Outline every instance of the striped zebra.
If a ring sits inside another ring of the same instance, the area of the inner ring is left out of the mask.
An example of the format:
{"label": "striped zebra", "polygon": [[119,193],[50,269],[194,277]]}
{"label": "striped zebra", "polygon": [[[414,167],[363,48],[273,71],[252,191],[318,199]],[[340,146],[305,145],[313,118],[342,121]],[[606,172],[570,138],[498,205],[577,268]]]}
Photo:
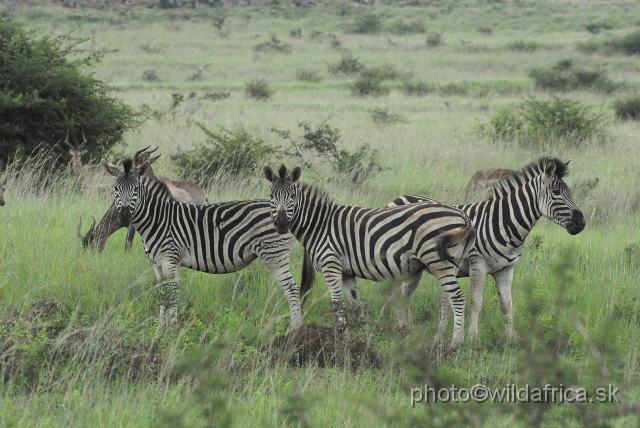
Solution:
{"label": "striped zebra", "polygon": [[[291,234],[283,236],[275,231],[270,217],[269,200],[260,200],[229,202],[206,205],[196,205],[177,202],[172,196],[164,179],[154,179],[144,176],[148,163],[134,167],[132,159],[124,159],[123,164],[124,172],[102,159],[102,165],[107,172],[116,177],[115,190],[115,203],[120,223],[125,226],[132,225],[141,236],[147,257],[154,265],[156,275],[161,284],[162,303],[160,309],[159,324],[161,328],[173,328],[177,322],[178,284],[179,266],[214,274],[232,273],[245,268],[258,257],[263,261],[277,280],[289,301],[291,314],[291,327],[295,330],[301,323],[300,293],[290,273],[290,261],[295,239]],[[313,277],[313,267],[305,253],[302,282],[307,288]]]}
{"label": "striped zebra", "polygon": [[[343,289],[352,302],[360,302],[355,277],[377,281],[419,278],[425,269],[437,278],[446,297],[454,312],[454,333],[450,348],[454,352],[461,345],[464,333],[465,296],[456,280],[456,261],[464,258],[474,242],[475,234],[471,222],[465,213],[452,206],[435,203],[417,204],[396,208],[370,209],[334,204],[324,191],[314,186],[298,182],[302,170],[298,166],[289,172],[283,164],[277,173],[267,164],[263,169],[266,179],[272,183],[270,195],[271,216],[278,232],[284,234],[291,231],[308,252],[315,266],[323,275],[329,288],[333,305],[342,299]],[[345,320],[339,312],[339,321]]]}
{"label": "striped zebra", "polygon": [[[514,172],[501,180],[494,187],[490,199],[477,203],[457,206],[469,216],[477,232],[477,239],[458,273],[458,277],[469,277],[471,289],[471,319],[468,333],[471,338],[478,338],[478,319],[483,301],[483,291],[485,276],[490,273],[495,281],[502,311],[506,318],[505,332],[507,337],[513,339],[517,337],[513,328],[513,320],[511,290],[514,268],[523,252],[525,239],[538,221],[543,216],[564,227],[571,236],[579,233],[585,228],[585,218],[573,200],[571,191],[563,179],[568,173],[568,162],[564,163],[557,158],[543,157],[523,167],[522,172]],[[438,202],[428,197],[415,195],[397,198],[387,206],[392,207],[403,206],[414,203]],[[439,327],[440,335],[445,329],[452,309],[443,298],[441,320]],[[408,288],[407,294],[412,295],[419,282],[403,284],[403,288]]]}

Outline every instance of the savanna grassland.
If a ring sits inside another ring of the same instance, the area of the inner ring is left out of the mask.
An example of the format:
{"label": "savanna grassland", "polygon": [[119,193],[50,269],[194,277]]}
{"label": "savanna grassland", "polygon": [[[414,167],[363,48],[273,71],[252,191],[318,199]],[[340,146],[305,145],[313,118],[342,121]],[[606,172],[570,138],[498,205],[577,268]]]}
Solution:
{"label": "savanna grassland", "polygon": [[[113,50],[87,72],[118,89],[115,94],[147,118],[110,155],[111,160],[152,144],[163,155],[153,168],[175,178],[179,172],[170,155],[193,149],[206,140],[199,123],[211,130],[242,128],[276,149],[266,161],[291,166],[300,160],[283,154],[289,142],[271,129],[302,135],[301,122],[338,128],[340,148],[351,152],[365,144],[378,151],[381,170],[354,184],[315,157],[314,171],[303,169],[302,179],[322,186],[340,203],[379,208],[402,194],[424,194],[452,204],[464,202],[462,189],[474,171],[496,167],[517,169],[545,154],[571,160],[568,182],[588,224],[576,237],[544,218],[534,229],[513,280],[515,328],[521,341],[508,344],[493,279],[487,278],[478,344],[466,343],[451,359],[429,351],[439,318],[440,291],[434,278],[425,275],[412,303],[413,332],[406,338],[395,332],[391,285],[358,281],[367,307],[366,325],[352,329],[378,356],[373,360],[345,354],[334,367],[272,363],[262,348],[289,329],[289,306],[273,277],[260,261],[239,273],[216,276],[181,269],[180,328],[169,334],[157,334],[158,301],[155,277],[138,237],[129,253],[123,252],[124,229],[112,236],[102,253],[84,250],[75,233],[80,218],[85,232],[92,216],[101,217],[114,198],[111,189],[83,189],[69,171],[45,179],[36,162],[14,179],[16,170],[10,167],[5,206],[0,208],[0,337],[1,349],[0,423],[4,426],[576,426],[637,426],[640,407],[640,338],[638,274],[640,263],[639,123],[614,116],[614,103],[640,93],[640,56],[601,47],[640,28],[640,10],[635,1],[504,1],[434,1],[370,6],[327,2],[301,8],[282,4],[161,9],[152,4],[86,3],[74,8],[43,2],[2,2],[2,14],[40,35],[63,35],[89,39],[86,49]],[[519,112],[528,100],[550,100],[556,96],[581,102],[602,124],[596,135],[574,142],[561,139],[522,144],[515,138],[495,138],[478,130],[503,109]],[[618,387],[620,403],[419,403],[411,407],[411,389],[423,386],[469,388],[477,383],[500,388],[513,383],[516,387],[552,385],[587,389]],[[541,89],[530,76],[531,69],[555,67],[567,59],[574,69],[596,70],[608,79],[605,86],[576,87],[559,93]],[[210,202],[268,197],[269,185],[257,170],[242,177],[219,174],[206,182]],[[358,75],[329,72],[347,54],[369,69],[387,70],[372,96],[355,91]],[[328,325],[329,295],[320,275],[305,308],[305,321]],[[249,97],[246,85],[261,78],[273,92],[266,101]],[[300,281],[301,249],[297,248],[291,270]],[[468,279],[459,280],[468,295]]]}

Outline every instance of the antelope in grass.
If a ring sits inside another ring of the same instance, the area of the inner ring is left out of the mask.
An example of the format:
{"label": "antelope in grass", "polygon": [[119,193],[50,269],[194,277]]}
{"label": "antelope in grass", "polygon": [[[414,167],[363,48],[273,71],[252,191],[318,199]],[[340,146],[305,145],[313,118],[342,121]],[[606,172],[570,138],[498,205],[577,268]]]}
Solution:
{"label": "antelope in grass", "polygon": [[1,184],[0,182],[0,206],[4,206],[5,204],[4,195],[5,187],[7,182],[7,178],[6,176],[4,180]]}
{"label": "antelope in grass", "polygon": [[[107,239],[115,232],[125,226],[119,221],[116,206],[115,208],[115,200],[96,227],[95,217],[89,231],[83,236],[81,232],[81,221],[79,224],[76,232],[85,249],[90,248],[94,248],[103,251]],[[160,178],[165,184],[176,201],[199,205],[208,204],[208,200],[204,191],[197,185],[191,182],[185,181],[171,181],[165,178]],[[133,160],[136,168],[141,166],[146,163],[145,176],[154,179],[158,179],[150,165],[158,160],[161,155],[151,156],[158,148],[149,151],[149,146],[135,153]],[[134,226],[129,226],[125,248],[127,250],[131,247],[135,232]]]}
{"label": "antelope in grass", "polygon": [[491,191],[494,185],[507,176],[515,172],[515,171],[508,169],[490,169],[482,171],[476,171],[464,189],[464,199],[468,200],[470,196],[476,196],[480,193],[483,197],[488,191]]}
{"label": "antelope in grass", "polygon": [[78,180],[83,186],[92,187],[105,187],[110,185],[112,181],[111,177],[106,174],[100,165],[83,165],[81,157],[88,152],[84,147],[88,142],[82,129],[83,142],[77,147],[73,146],[69,141],[69,131],[67,131],[66,138],[64,142],[69,148],[69,152],[72,157],[71,163],[74,174]]}

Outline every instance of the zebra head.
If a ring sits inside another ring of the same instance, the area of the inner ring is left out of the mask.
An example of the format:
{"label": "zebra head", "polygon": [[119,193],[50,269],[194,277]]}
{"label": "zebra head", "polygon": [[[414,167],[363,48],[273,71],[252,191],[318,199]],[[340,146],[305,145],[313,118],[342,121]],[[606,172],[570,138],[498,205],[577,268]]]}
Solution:
{"label": "zebra head", "polygon": [[124,171],[120,171],[116,166],[102,159],[101,163],[106,172],[117,178],[114,187],[116,193],[115,198],[115,204],[118,214],[118,219],[123,226],[130,226],[132,215],[136,207],[136,203],[138,199],[139,177],[145,174],[149,164],[147,162],[139,166],[135,166],[132,159],[128,158],[123,160]]}
{"label": "zebra head", "polygon": [[566,229],[569,234],[574,235],[579,233],[584,229],[586,222],[583,214],[579,209],[573,200],[570,188],[562,179],[568,172],[568,165],[570,161],[565,163],[553,158],[548,158],[544,166],[544,171],[540,176],[540,181],[541,185],[538,194],[538,202],[542,215],[553,221]]}
{"label": "zebra head", "polygon": [[290,224],[293,217],[295,207],[299,188],[294,183],[300,178],[301,172],[301,167],[296,167],[288,172],[284,164],[279,167],[278,175],[268,164],[263,167],[263,171],[266,179],[272,183],[270,194],[270,213],[276,229],[279,234],[285,234],[289,232]]}
{"label": "zebra head", "polygon": [[5,204],[4,195],[5,187],[7,182],[7,178],[6,176],[4,180],[1,184],[0,182],[0,206],[4,206]]}

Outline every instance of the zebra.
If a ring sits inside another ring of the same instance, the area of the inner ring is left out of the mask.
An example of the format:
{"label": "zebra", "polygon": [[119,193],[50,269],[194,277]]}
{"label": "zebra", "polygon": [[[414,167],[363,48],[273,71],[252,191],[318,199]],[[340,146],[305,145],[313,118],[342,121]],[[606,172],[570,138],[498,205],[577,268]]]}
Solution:
{"label": "zebra", "polygon": [[[454,335],[449,349],[455,352],[463,341],[465,296],[456,280],[456,259],[463,259],[474,243],[475,233],[470,220],[464,212],[452,206],[437,203],[417,204],[396,208],[369,209],[335,204],[321,188],[300,182],[301,168],[297,167],[289,171],[282,164],[277,174],[270,166],[265,165],[262,169],[267,180],[272,183],[270,195],[270,212],[277,232],[283,234],[291,232],[306,249],[315,266],[323,275],[329,288],[334,307],[341,299],[343,290],[353,303],[361,302],[356,285],[356,277],[377,281],[420,278],[422,271],[426,270],[437,278],[448,301],[454,309]],[[338,312],[338,320],[344,322],[343,314]]]}
{"label": "zebra", "polygon": [[[493,277],[499,297],[501,309],[506,318],[505,335],[512,340],[517,338],[513,323],[511,288],[515,266],[523,252],[525,239],[538,221],[543,216],[553,221],[564,228],[573,236],[582,232],[586,224],[584,216],[573,200],[571,190],[563,180],[568,173],[569,161],[565,163],[559,159],[551,157],[542,157],[523,167],[521,172],[515,171],[498,182],[493,188],[490,199],[477,203],[457,206],[469,216],[477,232],[477,238],[473,247],[458,272],[458,277],[469,277],[471,292],[471,317],[468,334],[473,340],[478,338],[478,319],[483,301],[483,292],[485,276],[490,273]],[[400,197],[389,203],[387,207],[397,207],[415,203],[438,202],[428,197],[413,195]],[[441,320],[438,331],[441,335],[446,328],[451,311],[449,306],[443,297]],[[408,289],[407,293],[410,297],[419,283],[402,285]]]}
{"label": "zebra", "polygon": [[[115,203],[120,223],[125,226],[132,225],[141,236],[147,257],[153,263],[163,299],[160,309],[159,328],[174,328],[177,322],[177,307],[178,275],[180,265],[194,270],[217,274],[231,273],[246,268],[255,258],[261,258],[279,283],[289,302],[291,314],[291,328],[296,329],[302,322],[299,290],[290,273],[290,262],[295,240],[291,234],[283,236],[275,231],[271,220],[268,200],[257,200],[226,202],[207,205],[197,205],[178,202],[172,197],[165,179],[153,179],[145,176],[148,162],[136,167],[132,159],[128,158],[123,161],[124,172],[103,159],[101,163],[106,171],[115,177]],[[303,264],[302,285],[310,286],[307,281],[313,281],[313,268],[306,254]]]}

